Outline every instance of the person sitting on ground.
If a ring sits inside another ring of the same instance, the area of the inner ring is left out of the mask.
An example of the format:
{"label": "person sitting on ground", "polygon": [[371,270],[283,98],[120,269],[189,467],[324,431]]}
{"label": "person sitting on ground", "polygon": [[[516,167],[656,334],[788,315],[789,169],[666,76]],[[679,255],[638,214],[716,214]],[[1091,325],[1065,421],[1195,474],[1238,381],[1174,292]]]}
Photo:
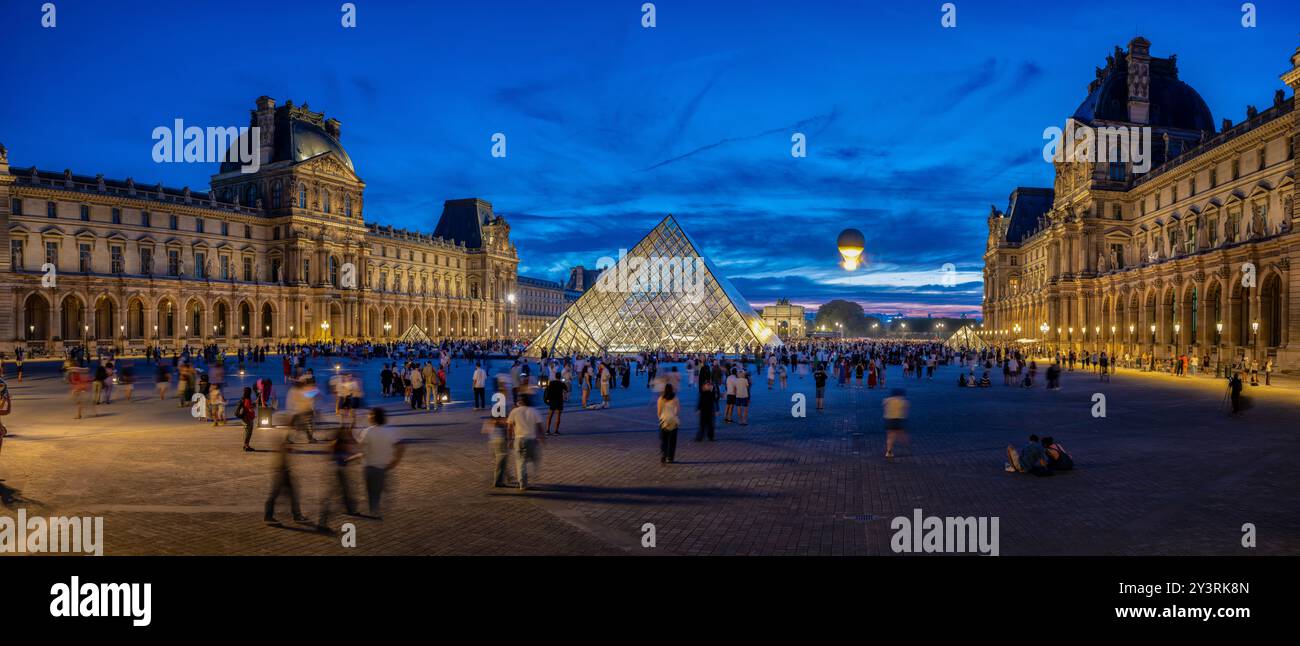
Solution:
{"label": "person sitting on ground", "polygon": [[1060,444],[1055,442],[1054,438],[1048,436],[1042,438],[1040,443],[1044,448],[1048,468],[1054,471],[1064,471],[1073,469],[1073,461],[1071,456]]}
{"label": "person sitting on ground", "polygon": [[979,381],[978,385],[980,388],[984,388],[991,387],[991,381],[989,375],[989,370],[984,370],[983,375]]}
{"label": "person sitting on ground", "polygon": [[966,387],[969,385],[968,383],[966,374],[963,372],[959,373],[958,384],[959,387]]}
{"label": "person sitting on ground", "polygon": [[1030,435],[1028,444],[1018,453],[1013,445],[1008,445],[1006,449],[1008,461],[1004,469],[1009,472],[1028,473],[1038,476],[1052,476],[1052,471],[1047,467],[1046,455],[1037,435]]}

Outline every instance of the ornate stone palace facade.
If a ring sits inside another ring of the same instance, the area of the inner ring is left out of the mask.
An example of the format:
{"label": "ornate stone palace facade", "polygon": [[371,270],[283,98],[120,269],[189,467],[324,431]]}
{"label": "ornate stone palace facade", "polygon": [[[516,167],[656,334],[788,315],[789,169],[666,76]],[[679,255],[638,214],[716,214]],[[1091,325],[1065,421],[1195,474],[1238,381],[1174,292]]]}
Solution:
{"label": "ornate stone palace facade", "polygon": [[235,346],[270,342],[397,338],[416,325],[431,338],[474,338],[514,336],[517,324],[513,295],[518,261],[506,221],[492,212],[491,203],[476,199],[450,200],[432,234],[367,223],[363,220],[364,185],[339,142],[341,123],[291,102],[278,107],[271,97],[258,98],[249,125],[260,127],[260,169],[245,174],[237,163],[223,162],[207,193],[59,172],[10,167],[7,151],[0,145],[0,234],[6,253],[0,255],[0,349],[11,353],[15,347],[58,353],[71,344],[136,349],[144,346],[213,343]]}
{"label": "ornate stone palace facade", "polygon": [[1246,119],[1234,126],[1227,118],[1217,130],[1199,94],[1178,78],[1177,57],[1152,58],[1147,40],[1137,37],[1125,51],[1117,47],[1088,89],[1090,94],[1072,118],[1086,126],[1150,126],[1154,161],[1148,173],[1136,174],[1130,162],[1056,162],[1055,189],[1019,188],[1012,192],[1007,211],[992,210],[985,256],[984,332],[1002,340],[1030,340],[1122,354],[1192,352],[1228,360],[1238,356],[1274,357],[1282,369],[1300,370],[1300,278],[1289,270],[1300,258],[1300,237],[1293,225],[1300,140],[1296,91],[1300,86],[1300,48],[1291,59],[1292,69],[1281,78],[1293,90],[1290,98],[1278,89],[1268,110],[1246,109]]}

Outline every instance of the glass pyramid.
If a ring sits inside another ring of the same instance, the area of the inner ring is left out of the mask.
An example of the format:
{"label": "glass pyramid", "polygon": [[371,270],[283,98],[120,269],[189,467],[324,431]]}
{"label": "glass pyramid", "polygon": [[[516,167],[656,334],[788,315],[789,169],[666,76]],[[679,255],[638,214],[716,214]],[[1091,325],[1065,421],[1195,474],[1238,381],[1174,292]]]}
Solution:
{"label": "glass pyramid", "polygon": [[699,250],[698,246],[670,214],[598,278],[597,282],[528,346],[525,356],[619,353],[632,353],[650,350],[677,352],[716,352],[737,353],[746,348],[782,345],[780,338],[766,325],[734,287]]}
{"label": "glass pyramid", "polygon": [[431,338],[417,325],[411,325],[396,341],[400,343],[432,343]]}
{"label": "glass pyramid", "polygon": [[977,351],[986,349],[990,347],[976,332],[973,326],[963,326],[956,331],[944,342],[947,347],[958,349],[964,349]]}

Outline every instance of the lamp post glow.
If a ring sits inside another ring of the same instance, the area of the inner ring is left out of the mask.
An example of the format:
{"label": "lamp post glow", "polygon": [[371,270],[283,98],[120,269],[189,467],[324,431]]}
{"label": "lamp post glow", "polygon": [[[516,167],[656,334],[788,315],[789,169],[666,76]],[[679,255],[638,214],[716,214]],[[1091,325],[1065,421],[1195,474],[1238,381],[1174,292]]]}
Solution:
{"label": "lamp post glow", "polygon": [[1221,368],[1221,355],[1222,351],[1221,336],[1223,328],[1223,323],[1220,321],[1215,324],[1216,332],[1216,377],[1221,376],[1220,372]]}
{"label": "lamp post glow", "polygon": [[1252,337],[1252,355],[1256,355],[1258,354],[1256,346],[1258,342],[1258,338],[1257,334],[1259,327],[1259,323],[1257,319],[1251,323]]}

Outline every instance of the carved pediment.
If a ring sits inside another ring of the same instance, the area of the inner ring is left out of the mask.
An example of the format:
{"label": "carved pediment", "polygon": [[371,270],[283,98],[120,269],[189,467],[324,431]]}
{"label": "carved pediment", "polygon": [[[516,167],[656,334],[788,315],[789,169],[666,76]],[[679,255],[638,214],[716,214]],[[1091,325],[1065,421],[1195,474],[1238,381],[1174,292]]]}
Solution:
{"label": "carved pediment", "polygon": [[360,180],[353,171],[340,161],[333,151],[323,153],[301,163],[301,167],[316,173],[332,177],[340,178],[355,182]]}

